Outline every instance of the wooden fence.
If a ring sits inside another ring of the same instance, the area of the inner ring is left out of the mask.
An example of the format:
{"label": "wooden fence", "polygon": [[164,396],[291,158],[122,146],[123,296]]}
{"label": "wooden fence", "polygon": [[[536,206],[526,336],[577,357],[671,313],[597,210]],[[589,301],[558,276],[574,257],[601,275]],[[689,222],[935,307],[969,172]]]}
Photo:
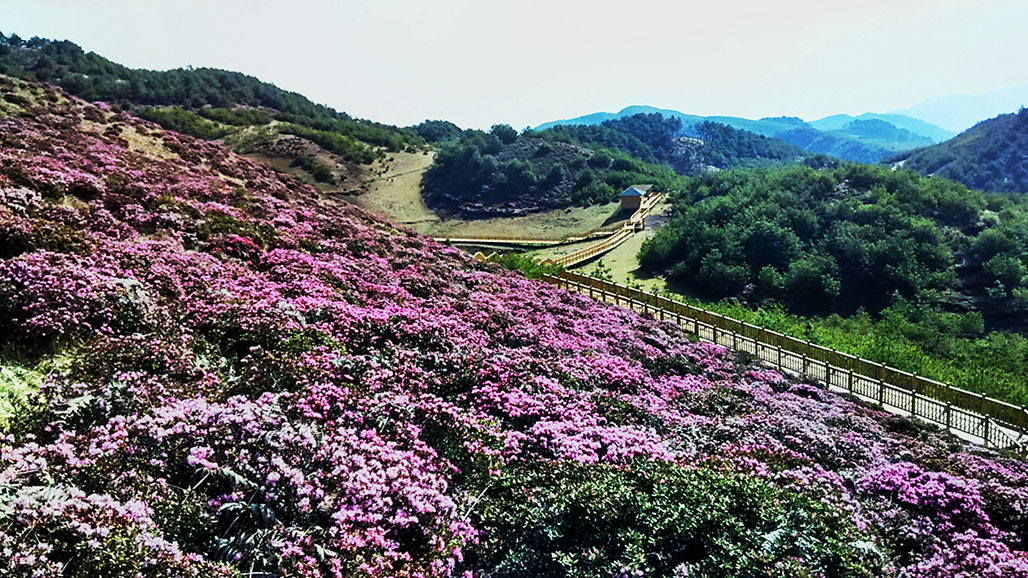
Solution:
{"label": "wooden fence", "polygon": [[[470,236],[434,237],[435,241],[443,243],[462,244],[493,244],[535,246],[552,246],[576,243],[592,239],[614,236],[629,228],[638,229],[651,209],[663,199],[663,194],[657,193],[649,197],[647,201],[626,220],[599,227],[582,233],[570,235],[559,239],[530,237],[508,236]],[[593,252],[591,256],[574,262],[578,263],[598,254],[609,250],[621,243],[617,243],[612,246],[608,246],[604,251]],[[585,248],[572,254],[588,252],[591,248]]]}
{"label": "wooden fence", "polygon": [[911,416],[961,434],[987,446],[1013,450],[1022,455],[1026,453],[1025,439],[1028,432],[1028,411],[1024,408],[815,344],[651,293],[571,272],[564,272],[557,276],[544,276],[543,280],[562,288],[652,315],[656,319],[673,322],[702,339],[752,354],[757,358],[780,368],[801,373],[833,388],[879,404],[889,411]]}
{"label": "wooden fence", "polygon": [[657,194],[651,197],[627,220],[615,234],[602,241],[557,258],[547,260],[546,262],[556,264],[566,268],[570,268],[610,251],[617,247],[635,234],[642,226],[651,209],[662,200],[663,195]]}
{"label": "wooden fence", "polygon": [[566,255],[549,260],[549,262],[557,264],[567,268],[572,267],[609,251],[617,247],[635,234],[634,228],[627,226],[612,236],[602,241],[583,248]]}
{"label": "wooden fence", "polygon": [[[592,239],[612,236],[625,227],[630,220],[606,225],[581,233],[570,235],[557,239],[549,238],[514,236],[494,236],[490,235],[476,236],[432,237],[435,241],[443,243],[462,244],[492,244],[538,246],[552,246],[576,243]],[[633,219],[637,213],[633,214]]]}

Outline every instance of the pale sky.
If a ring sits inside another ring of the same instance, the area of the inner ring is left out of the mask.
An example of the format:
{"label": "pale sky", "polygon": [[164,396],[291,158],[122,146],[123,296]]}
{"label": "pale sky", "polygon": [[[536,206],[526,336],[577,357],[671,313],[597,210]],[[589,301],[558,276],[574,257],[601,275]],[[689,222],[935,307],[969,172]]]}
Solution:
{"label": "pale sky", "polygon": [[241,71],[358,117],[406,126],[428,118],[450,120],[464,127],[484,127],[503,122],[518,128],[597,111],[616,111],[630,104],[646,104],[696,114],[753,117],[789,115],[812,119],[835,113],[883,112],[911,106],[928,97],[952,93],[976,93],[1028,82],[1028,0],[666,0],[435,0],[286,0],[0,0],[0,32],[69,40],[127,66],[157,69],[206,66]]}

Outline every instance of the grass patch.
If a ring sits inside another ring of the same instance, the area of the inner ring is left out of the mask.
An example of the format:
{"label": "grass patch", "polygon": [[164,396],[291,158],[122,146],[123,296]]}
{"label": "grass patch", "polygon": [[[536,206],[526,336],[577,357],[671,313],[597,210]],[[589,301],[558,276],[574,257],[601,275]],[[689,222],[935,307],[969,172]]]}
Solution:
{"label": "grass patch", "polygon": [[0,431],[4,428],[6,422],[15,416],[32,403],[31,398],[46,379],[47,373],[41,366],[29,367],[12,362],[0,361]]}

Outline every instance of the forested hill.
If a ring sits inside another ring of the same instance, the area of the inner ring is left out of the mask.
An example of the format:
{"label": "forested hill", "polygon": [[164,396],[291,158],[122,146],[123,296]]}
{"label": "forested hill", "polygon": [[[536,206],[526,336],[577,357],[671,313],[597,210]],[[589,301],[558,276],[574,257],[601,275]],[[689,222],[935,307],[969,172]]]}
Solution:
{"label": "forested hill", "polygon": [[248,127],[275,127],[270,131],[258,131],[241,140],[240,145],[254,147],[256,140],[272,140],[274,133],[301,136],[350,161],[367,163],[387,152],[423,147],[425,141],[412,131],[355,118],[326,106],[314,103],[305,97],[237,72],[206,68],[157,71],[127,68],[69,42],[34,38],[24,41],[16,35],[0,36],[0,74],[55,84],[88,101],[103,101],[131,108],[135,114],[159,123],[164,127],[205,139],[217,139],[241,132]]}
{"label": "forested hill", "polygon": [[959,181],[971,187],[992,191],[1028,193],[1028,109],[1021,109],[1018,113],[1006,114],[980,123],[951,140],[938,145],[913,151],[906,158],[905,166],[926,174],[935,174]]}
{"label": "forested hill", "polygon": [[684,179],[669,167],[642,160],[623,151],[635,148],[646,158],[654,159],[647,144],[635,138],[621,150],[575,142],[563,135],[550,131],[519,133],[509,125],[496,125],[488,132],[477,130],[462,131],[450,123],[430,120],[416,128],[437,147],[435,163],[426,173],[422,182],[423,196],[429,207],[443,215],[457,215],[467,218],[510,216],[577,205],[581,206],[614,201],[618,193],[632,184],[653,183],[662,191],[676,190],[684,184]]}
{"label": "forested hill", "polygon": [[780,140],[815,154],[826,154],[850,161],[876,163],[889,155],[942,141],[952,137],[953,133],[916,119],[894,114],[887,115],[868,113],[859,116],[835,115],[809,123],[795,117],[765,117],[757,120],[730,116],[714,116],[706,117],[688,114],[673,110],[642,106],[630,106],[617,113],[596,113],[572,119],[545,123],[539,126],[539,130],[565,125],[597,125],[641,114],[657,114],[666,118],[679,120],[686,130],[706,122],[713,122]]}
{"label": "forested hill", "polygon": [[676,200],[673,219],[644,245],[639,259],[646,269],[668,273],[670,279],[708,298],[739,296],[753,303],[778,301],[796,313],[878,311],[901,297],[952,309],[981,311],[987,322],[1010,324],[1028,315],[1028,207],[1022,199],[981,193],[949,180],[923,177],[914,172],[862,165],[851,165],[836,169],[818,171],[803,167],[774,170],[721,172],[693,180]]}
{"label": "forested hill", "polygon": [[620,191],[634,183],[654,183],[663,191],[678,190],[685,181],[679,175],[695,175],[728,168],[779,166],[804,162],[817,166],[832,164],[835,160],[807,152],[777,140],[708,121],[684,130],[679,119],[653,114],[640,114],[593,125],[564,125],[545,130],[519,133],[507,125],[496,125],[488,132],[473,130],[463,131],[450,123],[432,120],[416,127],[420,134],[438,147],[435,165],[424,175],[423,190],[427,204],[439,213],[478,217],[521,214],[527,212],[614,201]]}
{"label": "forested hill", "polygon": [[542,132],[551,132],[578,144],[595,145],[622,150],[645,161],[663,163],[686,175],[696,175],[711,169],[778,165],[796,162],[815,155],[776,139],[710,121],[685,126],[678,117],[666,117],[658,113],[640,114],[608,120],[599,125],[559,125]]}

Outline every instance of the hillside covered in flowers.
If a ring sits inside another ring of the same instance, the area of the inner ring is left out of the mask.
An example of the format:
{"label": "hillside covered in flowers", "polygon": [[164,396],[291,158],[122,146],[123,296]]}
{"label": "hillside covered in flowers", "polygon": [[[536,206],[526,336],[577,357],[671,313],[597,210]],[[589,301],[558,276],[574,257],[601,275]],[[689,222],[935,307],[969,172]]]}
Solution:
{"label": "hillside covered in flowers", "polygon": [[999,455],[788,378],[714,345],[694,343],[677,328],[524,279],[332,200],[224,149],[67,96],[54,88],[0,78],[0,360],[7,411],[0,440],[0,568],[14,576],[135,576],[658,577],[1014,577],[1028,575],[1028,465]]}

